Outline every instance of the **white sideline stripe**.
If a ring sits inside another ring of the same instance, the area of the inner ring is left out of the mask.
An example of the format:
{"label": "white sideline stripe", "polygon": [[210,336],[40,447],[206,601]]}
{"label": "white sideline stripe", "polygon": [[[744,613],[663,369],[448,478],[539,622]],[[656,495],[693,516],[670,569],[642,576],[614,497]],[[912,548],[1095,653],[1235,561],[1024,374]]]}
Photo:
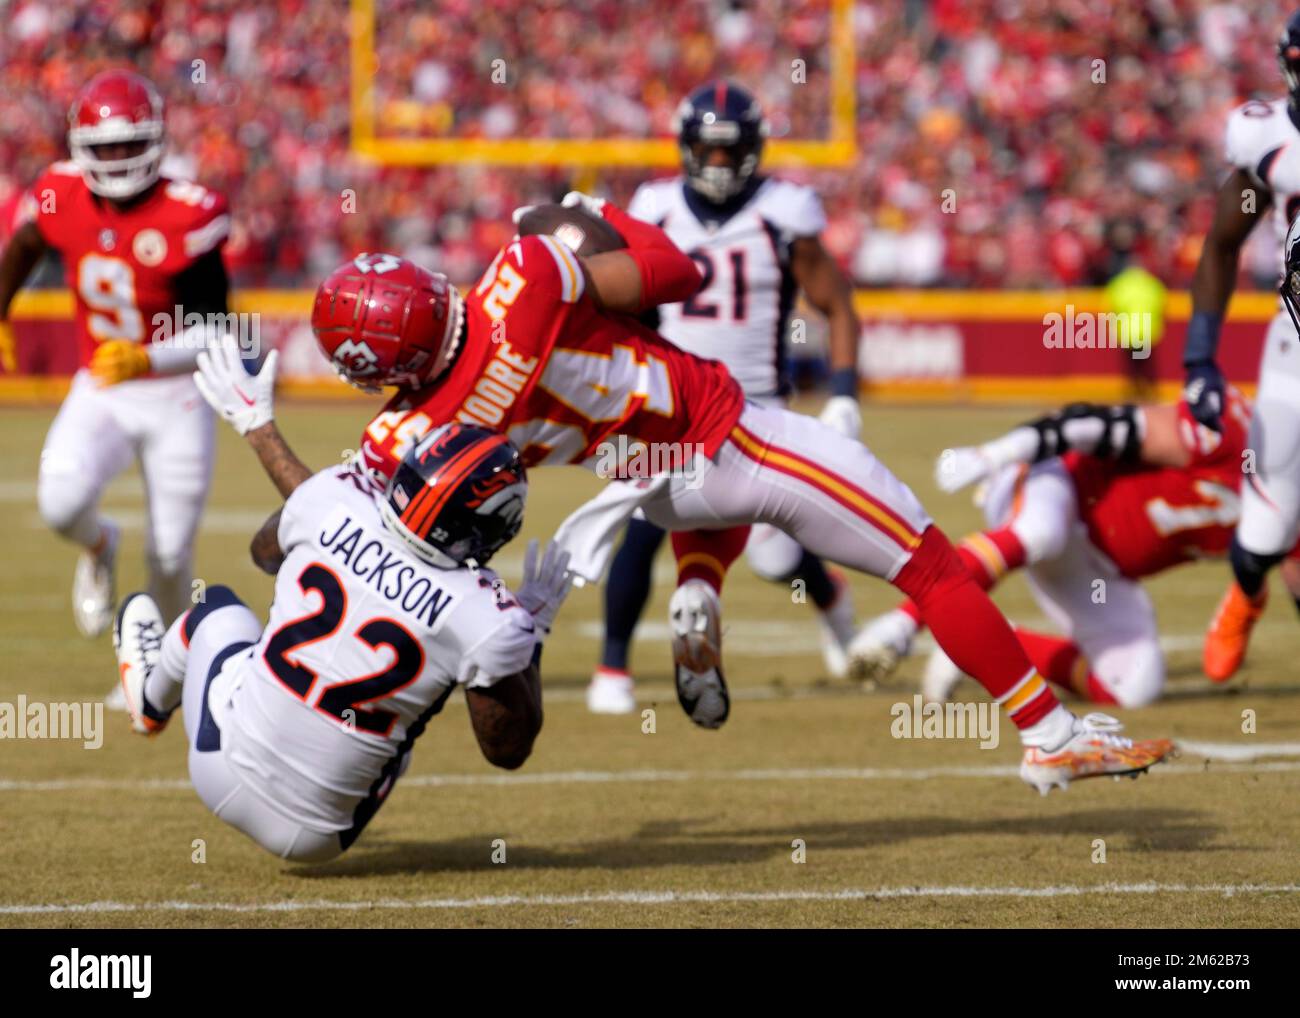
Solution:
{"label": "white sideline stripe", "polygon": [[[588,770],[510,774],[405,775],[399,783],[402,788],[434,788],[470,786],[511,786],[651,783],[799,781],[817,780],[862,781],[919,781],[941,779],[1002,779],[1018,776],[1018,767],[1011,765],[924,767],[920,768],[780,768],[723,770],[654,770],[596,771]],[[94,790],[131,791],[171,791],[191,789],[190,781],[182,778],[134,779],[71,778],[42,780],[0,779],[0,792],[48,792]],[[1210,773],[1286,773],[1300,771],[1300,761],[1224,763]],[[1207,770],[1200,764],[1162,764],[1152,769],[1153,774],[1176,776],[1204,776]]]}
{"label": "white sideline stripe", "polygon": [[1253,761],[1265,757],[1300,757],[1300,742],[1268,743],[1229,743],[1203,742],[1192,740],[1178,740],[1179,749],[1211,760],[1241,762]]}
{"label": "white sideline stripe", "polygon": [[854,901],[877,901],[907,899],[981,898],[1043,899],[1097,895],[1213,895],[1300,894],[1300,884],[1195,884],[1146,882],[1133,884],[1063,885],[1040,887],[957,886],[854,888],[820,891],[788,890],[764,892],[650,891],[594,892],[566,895],[499,895],[468,898],[399,899],[387,898],[367,901],[289,900],[256,903],[168,901],[141,903],[110,901],[58,904],[0,904],[1,915],[46,915],[163,912],[218,912],[240,914],[322,911],[360,912],[374,910],[449,910],[615,904],[648,905]]}

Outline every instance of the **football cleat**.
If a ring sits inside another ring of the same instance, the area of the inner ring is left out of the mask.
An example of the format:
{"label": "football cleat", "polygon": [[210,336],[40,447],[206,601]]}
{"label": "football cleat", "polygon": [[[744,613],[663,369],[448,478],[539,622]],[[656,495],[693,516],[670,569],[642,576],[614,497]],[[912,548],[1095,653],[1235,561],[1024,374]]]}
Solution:
{"label": "football cleat", "polygon": [[691,579],[679,586],[670,599],[669,611],[676,687],[679,703],[692,721],[704,728],[717,729],[726,721],[729,713],[729,696],[721,668],[721,651],[720,602],[717,592],[703,580]]}
{"label": "football cleat", "polygon": [[842,679],[849,674],[849,659],[847,648],[853,638],[855,629],[854,608],[851,589],[846,578],[839,570],[827,570],[835,588],[835,598],[827,609],[819,611],[820,637],[823,656],[828,675],[835,679]]}
{"label": "football cleat", "polygon": [[113,641],[118,663],[119,678],[133,730],[139,734],[152,735],[162,731],[168,720],[149,713],[145,707],[145,685],[159,659],[166,626],[156,602],[146,593],[134,593],[125,599],[117,614],[113,631]]}
{"label": "football cleat", "polygon": [[596,670],[586,691],[586,701],[589,712],[597,714],[613,714],[618,715],[632,713],[636,707],[636,702],[633,679],[627,672],[611,668],[601,667]]}
{"label": "football cleat", "polygon": [[1215,682],[1225,682],[1237,672],[1244,660],[1252,629],[1263,613],[1268,597],[1267,586],[1262,590],[1256,599],[1250,599],[1234,580],[1225,593],[1207,630],[1203,647],[1203,667],[1206,675]]}
{"label": "football cleat", "polygon": [[108,630],[113,620],[115,573],[115,561],[120,535],[115,525],[104,523],[104,548],[97,554],[85,549],[79,556],[74,574],[72,601],[75,624],[84,637],[95,638]]}
{"label": "football cleat", "polygon": [[903,611],[895,609],[870,620],[850,641],[847,649],[850,673],[855,680],[876,682],[883,681],[892,675],[901,660],[910,654],[912,642],[917,630],[917,623]]}
{"label": "football cleat", "polygon": [[1071,781],[1103,776],[1130,776],[1135,778],[1168,757],[1174,748],[1171,740],[1161,739],[1134,741],[1119,734],[1123,726],[1116,718],[1100,713],[1091,713],[1081,719],[1075,717],[1072,736],[1060,747],[1051,751],[1038,747],[1026,747],[1020,769],[1020,778],[1046,796],[1052,787],[1067,789]]}

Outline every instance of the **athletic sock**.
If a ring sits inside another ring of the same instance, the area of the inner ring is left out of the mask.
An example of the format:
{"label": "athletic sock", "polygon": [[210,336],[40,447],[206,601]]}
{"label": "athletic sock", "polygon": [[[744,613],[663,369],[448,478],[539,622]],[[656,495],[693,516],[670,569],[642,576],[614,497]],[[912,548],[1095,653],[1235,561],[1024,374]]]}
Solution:
{"label": "athletic sock", "polygon": [[[1026,558],[1025,550],[1019,539],[1008,526],[969,534],[955,549],[957,557],[974,582],[984,591],[991,590],[1006,574],[1023,566]],[[910,599],[898,605],[898,609],[911,617],[919,625],[924,625],[920,610]]]}
{"label": "athletic sock", "polygon": [[609,578],[604,592],[605,632],[600,665],[608,670],[626,673],[630,663],[630,645],[636,628],[652,590],[654,560],[666,532],[645,520],[633,519],[628,524],[623,541],[611,564]]}
{"label": "athletic sock", "polygon": [[1091,702],[1115,705],[1116,699],[1101,679],[1094,674],[1080,648],[1072,641],[1062,637],[1016,628],[1015,632],[1031,661],[1041,674],[1055,685]]}
{"label": "athletic sock", "polygon": [[749,537],[750,526],[745,525],[714,530],[700,530],[672,532],[672,545],[677,560],[678,586],[692,579],[702,580],[720,594],[725,576],[731,565],[742,553]]}
{"label": "athletic sock", "polygon": [[1036,671],[1006,620],[971,576],[943,532],[931,524],[922,535],[921,543],[892,582],[913,600],[938,644],[959,669],[976,679],[1005,709],[1009,717],[1022,731],[1022,738],[1060,706],[1050,687]]}
{"label": "athletic sock", "polygon": [[145,683],[144,694],[146,713],[157,720],[165,720],[181,702],[183,683],[188,655],[188,645],[184,632],[184,626],[188,613],[180,616],[168,629],[163,639],[157,663]]}
{"label": "athletic sock", "polygon": [[1248,598],[1255,600],[1260,597],[1269,570],[1283,558],[1284,554],[1262,554],[1249,551],[1239,544],[1235,533],[1230,543],[1229,556],[1232,570],[1238,586]]}

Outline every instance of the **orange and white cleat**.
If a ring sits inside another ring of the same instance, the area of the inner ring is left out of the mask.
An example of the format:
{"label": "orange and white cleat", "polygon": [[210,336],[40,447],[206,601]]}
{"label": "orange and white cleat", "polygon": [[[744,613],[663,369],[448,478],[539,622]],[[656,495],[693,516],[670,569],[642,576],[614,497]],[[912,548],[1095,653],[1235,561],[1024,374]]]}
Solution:
{"label": "orange and white cleat", "polygon": [[1135,778],[1173,753],[1173,741],[1164,739],[1134,741],[1119,734],[1123,725],[1111,716],[1093,712],[1081,719],[1075,718],[1073,734],[1061,747],[1050,751],[1037,747],[1026,747],[1020,770],[1021,778],[1045,796],[1053,786],[1066,790],[1071,781],[1103,776],[1130,776]]}
{"label": "orange and white cleat", "polygon": [[148,594],[136,593],[127,597],[117,613],[113,630],[113,642],[116,653],[121,686],[133,731],[143,735],[156,735],[164,729],[168,720],[147,709],[144,692],[147,679],[157,665],[166,628],[159,607]]}
{"label": "orange and white cleat", "polygon": [[1267,586],[1252,600],[1234,580],[1224,595],[1206,633],[1203,649],[1203,668],[1206,675],[1214,682],[1226,682],[1238,671],[1245,657],[1251,632],[1267,605],[1268,591]]}

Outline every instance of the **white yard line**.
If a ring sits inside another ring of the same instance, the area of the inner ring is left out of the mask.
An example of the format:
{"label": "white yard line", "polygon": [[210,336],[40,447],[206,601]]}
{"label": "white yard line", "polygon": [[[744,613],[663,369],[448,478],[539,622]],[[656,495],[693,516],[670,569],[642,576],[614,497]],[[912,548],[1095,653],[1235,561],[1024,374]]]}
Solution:
{"label": "white yard line", "polygon": [[499,895],[467,898],[379,899],[368,901],[292,900],[249,903],[166,901],[138,903],[113,901],[0,905],[0,915],[130,914],[143,912],[296,913],[315,911],[361,912],[387,910],[477,910],[498,908],[563,907],[594,905],[634,905],[751,904],[798,902],[867,902],[905,899],[998,898],[1043,899],[1089,896],[1135,895],[1178,896],[1211,894],[1223,897],[1242,895],[1300,893],[1300,884],[1194,884],[1146,882],[1133,884],[1063,885],[1040,887],[1003,886],[984,887],[976,886],[884,887],[872,889],[790,890],[764,892],[690,891],[663,890],[583,893],[567,895]]}
{"label": "white yard line", "polygon": [[[478,786],[513,786],[653,783],[807,781],[853,781],[896,782],[953,779],[1005,779],[1018,776],[1018,768],[1012,765],[942,766],[923,768],[776,768],[721,770],[675,770],[641,769],[613,771],[589,770],[500,774],[442,774],[406,775],[399,783],[402,788],[432,788]],[[0,779],[0,793],[85,791],[90,790],[149,792],[188,790],[191,784],[183,778],[135,779],[109,779],[88,777],[41,780]],[[1209,773],[1287,773],[1300,771],[1300,761],[1215,763]],[[1202,764],[1176,763],[1155,766],[1151,774],[1170,776],[1204,776],[1208,769]]]}

